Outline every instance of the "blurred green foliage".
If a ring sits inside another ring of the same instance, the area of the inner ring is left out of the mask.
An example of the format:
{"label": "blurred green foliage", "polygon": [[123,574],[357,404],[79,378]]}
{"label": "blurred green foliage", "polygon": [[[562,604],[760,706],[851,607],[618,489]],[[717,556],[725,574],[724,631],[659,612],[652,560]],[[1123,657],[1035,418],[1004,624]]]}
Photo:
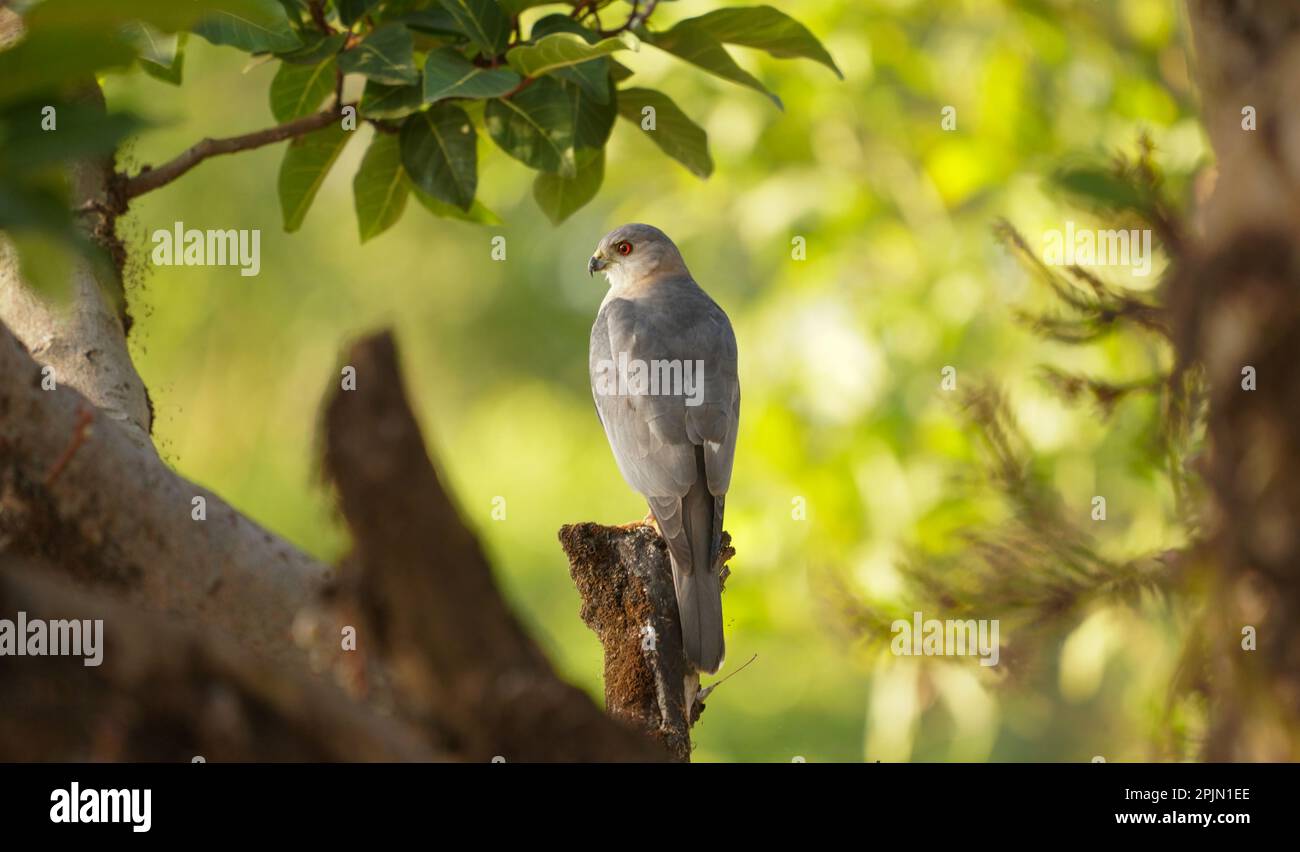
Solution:
{"label": "blurred green foliage", "polygon": [[[582,624],[556,530],[571,521],[627,522],[644,515],[644,504],[621,480],[592,409],[586,371],[587,334],[605,287],[585,275],[585,262],[601,234],[629,220],[658,224],[675,239],[697,279],[730,314],[738,335],[745,406],[726,523],[738,550],[725,598],[730,672],[756,654],[755,663],[717,690],[696,730],[699,760],[1111,760],[1180,757],[1197,735],[1199,716],[1166,694],[1186,636],[1184,619],[1158,595],[1097,604],[1029,637],[1002,634],[1012,652],[1033,641],[1032,660],[991,673],[971,660],[894,659],[842,617],[846,595],[884,608],[904,600],[904,566],[957,554],[967,530],[1004,521],[1013,509],[980,478],[987,455],[954,394],[939,389],[942,367],[955,366],[960,388],[996,382],[1065,515],[1094,531],[1100,551],[1117,560],[1179,543],[1176,497],[1145,443],[1162,411],[1148,396],[1121,400],[1109,418],[1059,399],[1039,365],[1133,382],[1170,367],[1159,341],[1113,334],[1084,349],[1045,341],[1014,318],[1052,303],[993,236],[993,222],[1005,218],[1036,242],[1045,230],[1100,221],[1054,191],[1048,178],[1069,162],[1103,162],[1147,133],[1172,187],[1185,188],[1207,157],[1189,86],[1182,24],[1168,0],[1100,4],[1086,0],[822,0],[799,4],[796,15],[822,42],[845,79],[824,68],[733,50],[737,71],[784,106],[652,50],[618,52],[635,85],[662,91],[708,133],[713,172],[705,181],[665,157],[634,123],[618,123],[603,156],[604,184],[591,202],[554,227],[533,201],[534,172],[480,137],[477,199],[501,221],[487,225],[436,217],[416,205],[379,236],[359,245],[352,184],[367,145],[347,145],[296,234],[284,234],[275,192],[283,145],[210,161],[174,184],[137,199],[120,228],[133,254],[127,289],[137,323],[130,342],[159,414],[154,431],[169,462],[318,556],[337,558],[348,546],[311,459],[317,405],[345,339],[381,324],[394,325],[429,442],[498,568],[502,587],[564,673],[599,697],[600,646]],[[189,38],[181,89],[137,69],[103,78],[109,106],[158,125],[129,144],[119,165],[158,164],[204,136],[228,136],[274,123],[267,95],[280,65]],[[245,279],[234,268],[148,267],[149,233],[180,221],[193,228],[262,228],[261,276]],[[660,4],[653,21],[663,34],[676,22],[731,3],[683,0]],[[1153,288],[1160,270],[1146,279],[1108,271],[1126,288]],[[1090,521],[1090,500],[1107,496],[1108,520]],[[492,260],[493,237],[506,237],[506,260]],[[943,108],[955,107],[955,130],[942,129]],[[491,517],[496,496],[506,498],[505,520]],[[528,23],[552,11],[540,6],[522,13]]]}

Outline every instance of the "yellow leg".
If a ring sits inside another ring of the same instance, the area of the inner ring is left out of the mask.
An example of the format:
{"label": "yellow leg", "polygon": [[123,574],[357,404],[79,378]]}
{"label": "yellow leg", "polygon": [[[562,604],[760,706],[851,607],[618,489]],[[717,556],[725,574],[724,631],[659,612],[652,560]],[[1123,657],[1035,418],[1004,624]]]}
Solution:
{"label": "yellow leg", "polygon": [[648,510],[644,519],[626,524],[620,525],[616,528],[623,529],[632,529],[644,526],[650,526],[657,532],[659,531],[652,512]]}

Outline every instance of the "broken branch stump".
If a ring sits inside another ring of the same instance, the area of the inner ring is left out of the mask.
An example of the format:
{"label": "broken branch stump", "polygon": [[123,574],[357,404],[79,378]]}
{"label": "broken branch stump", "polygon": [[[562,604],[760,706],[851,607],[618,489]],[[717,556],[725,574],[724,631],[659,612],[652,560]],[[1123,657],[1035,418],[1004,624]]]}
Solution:
{"label": "broken branch stump", "polygon": [[[563,526],[558,537],[570,563],[570,572],[582,599],[581,618],[599,637],[604,649],[604,680],[607,713],[633,724],[662,745],[673,761],[690,762],[690,729],[704,708],[699,691],[699,675],[686,663],[670,563],[666,547],[657,530],[647,524],[613,528],[590,522]],[[723,532],[720,560],[723,564],[734,554],[728,533]]]}

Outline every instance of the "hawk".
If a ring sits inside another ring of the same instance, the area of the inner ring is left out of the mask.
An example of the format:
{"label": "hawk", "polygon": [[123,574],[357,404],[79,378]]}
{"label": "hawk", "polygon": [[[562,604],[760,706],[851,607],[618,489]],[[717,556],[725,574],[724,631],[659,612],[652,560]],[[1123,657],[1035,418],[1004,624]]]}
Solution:
{"label": "hawk", "polygon": [[597,412],[621,473],[630,486],[643,495],[668,547],[687,661],[702,673],[715,673],[723,663],[724,645],[718,554],[721,546],[725,498],[730,483],[738,426],[740,397],[735,336],[727,315],[693,279],[676,246],[661,230],[645,224],[628,224],[602,237],[588,265],[588,273],[604,272],[610,285],[597,315],[590,337],[589,369]]}

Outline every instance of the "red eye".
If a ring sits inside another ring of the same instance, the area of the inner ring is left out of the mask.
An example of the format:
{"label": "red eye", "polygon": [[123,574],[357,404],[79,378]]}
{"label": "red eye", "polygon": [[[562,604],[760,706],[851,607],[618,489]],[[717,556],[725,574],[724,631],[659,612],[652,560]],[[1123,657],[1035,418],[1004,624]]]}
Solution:
{"label": "red eye", "polygon": [[616,248],[620,255],[626,256],[631,254],[633,247],[631,243],[627,241],[622,241],[617,244]]}

